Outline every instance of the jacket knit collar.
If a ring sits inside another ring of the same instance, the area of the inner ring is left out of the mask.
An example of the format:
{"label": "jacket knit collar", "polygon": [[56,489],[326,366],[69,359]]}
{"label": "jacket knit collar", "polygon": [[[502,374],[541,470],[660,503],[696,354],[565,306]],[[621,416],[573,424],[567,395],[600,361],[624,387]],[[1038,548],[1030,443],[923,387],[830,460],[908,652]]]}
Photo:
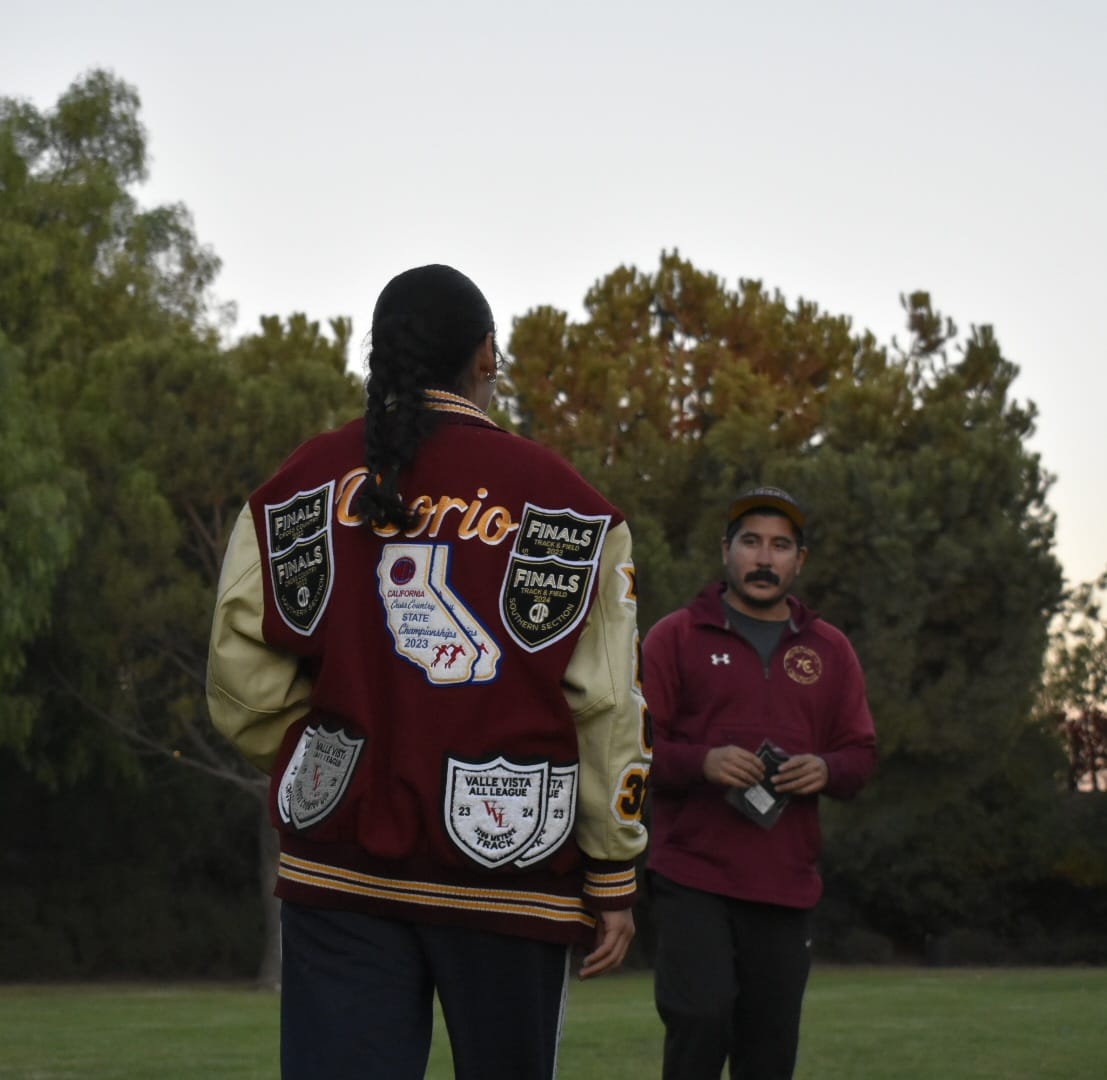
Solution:
{"label": "jacket knit collar", "polygon": [[494,427],[499,427],[478,406],[468,399],[448,391],[430,388],[423,391],[423,407],[434,412],[445,413],[481,421]]}

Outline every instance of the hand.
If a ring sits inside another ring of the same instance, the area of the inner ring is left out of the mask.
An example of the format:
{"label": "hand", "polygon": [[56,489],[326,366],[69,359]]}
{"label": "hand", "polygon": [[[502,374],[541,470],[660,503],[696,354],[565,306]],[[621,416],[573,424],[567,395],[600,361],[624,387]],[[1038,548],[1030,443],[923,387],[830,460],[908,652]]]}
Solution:
{"label": "hand", "polygon": [[635,933],[635,927],[632,910],[625,909],[614,911],[601,911],[597,917],[595,949],[584,958],[579,974],[582,979],[593,977],[618,968],[622,963]]}
{"label": "hand", "polygon": [[776,791],[796,795],[811,795],[816,794],[825,788],[829,778],[828,767],[820,756],[809,754],[794,755],[780,766],[773,779],[773,785]]}
{"label": "hand", "polygon": [[714,783],[731,787],[748,788],[760,782],[764,776],[764,765],[756,755],[737,746],[729,745],[711,749],[705,757],[703,764],[703,772],[706,779]]}

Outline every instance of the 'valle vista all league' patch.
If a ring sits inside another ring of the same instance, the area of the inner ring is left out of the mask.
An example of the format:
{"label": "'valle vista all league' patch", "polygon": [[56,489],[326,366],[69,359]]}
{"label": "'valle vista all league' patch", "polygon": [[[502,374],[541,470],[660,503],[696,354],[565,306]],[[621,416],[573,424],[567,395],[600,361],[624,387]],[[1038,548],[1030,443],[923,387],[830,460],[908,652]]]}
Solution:
{"label": "'valle vista all league' patch", "polygon": [[553,854],[569,837],[574,820],[579,765],[554,766],[547,762],[518,763],[500,756],[485,762],[472,762],[449,758],[446,769],[444,821],[448,835],[466,856],[488,869],[510,863],[523,868]]}

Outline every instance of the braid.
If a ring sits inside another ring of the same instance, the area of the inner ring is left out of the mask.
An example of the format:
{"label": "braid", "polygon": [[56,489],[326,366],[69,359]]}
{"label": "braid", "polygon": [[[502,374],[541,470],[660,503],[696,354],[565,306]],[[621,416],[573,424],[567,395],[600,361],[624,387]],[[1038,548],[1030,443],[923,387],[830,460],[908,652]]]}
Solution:
{"label": "braid", "polygon": [[375,330],[373,347],[369,357],[369,377],[366,384],[365,442],[368,477],[360,497],[360,513],[368,524],[381,526],[392,525],[404,530],[414,525],[414,515],[405,505],[397,486],[399,472],[413,460],[419,445],[433,425],[434,414],[422,408],[423,396],[422,388],[428,381],[425,370],[418,357],[423,348],[401,318],[380,324]]}
{"label": "braid", "polygon": [[367,383],[367,398],[364,428],[365,434],[367,477],[358,498],[358,510],[363,521],[373,527],[393,525],[403,530],[408,527],[407,513],[396,487],[396,475],[401,464],[398,458],[390,460],[393,444],[388,435],[390,421],[384,403],[386,395],[375,387],[374,382],[380,382],[371,375]]}
{"label": "braid", "polygon": [[482,294],[468,278],[447,266],[427,266],[408,271],[394,278],[382,292],[374,311],[366,388],[365,437],[367,476],[357,503],[363,522],[370,526],[394,526],[402,531],[414,527],[418,517],[405,503],[397,485],[400,472],[413,462],[420,446],[435,427],[440,415],[424,408],[424,390],[431,387],[456,391],[477,346],[494,327],[490,310]]}

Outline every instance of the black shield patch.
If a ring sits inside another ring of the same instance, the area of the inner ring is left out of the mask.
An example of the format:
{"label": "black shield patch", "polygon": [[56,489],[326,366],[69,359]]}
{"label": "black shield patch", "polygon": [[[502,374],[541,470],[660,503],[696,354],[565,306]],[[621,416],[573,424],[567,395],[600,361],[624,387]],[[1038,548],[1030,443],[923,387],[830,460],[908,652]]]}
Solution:
{"label": "black shield patch", "polygon": [[275,599],[282,618],[293,629],[302,634],[310,634],[325,608],[333,583],[333,555],[329,533],[325,532],[299,542],[280,554],[270,556],[270,568]]}
{"label": "black shield patch", "polygon": [[610,521],[609,515],[582,515],[567,508],[549,509],[527,503],[524,509],[501,591],[501,616],[508,633],[525,649],[532,652],[547,647],[571,632],[583,619],[589,608],[592,585],[603,539]]}
{"label": "black shield patch", "polygon": [[268,551],[272,555],[280,553],[302,540],[323,531],[330,532],[334,482],[332,481],[314,490],[298,493],[283,504],[265,504]]}
{"label": "black shield patch", "polygon": [[566,509],[550,510],[526,504],[512,554],[528,558],[556,557],[570,561],[589,562],[596,560],[609,519],[607,515],[591,516],[580,515]]}
{"label": "black shield patch", "polygon": [[333,587],[334,567],[331,527],[334,481],[311,491],[300,492],[284,503],[265,505],[267,542],[272,589],[279,613],[286,624],[299,634],[310,635],[325,609]]}
{"label": "black shield patch", "polygon": [[573,630],[582,619],[588,610],[595,565],[591,563],[574,563],[555,558],[538,560],[513,557],[509,562],[501,596],[501,614],[508,631],[525,650],[534,651],[548,646]]}

